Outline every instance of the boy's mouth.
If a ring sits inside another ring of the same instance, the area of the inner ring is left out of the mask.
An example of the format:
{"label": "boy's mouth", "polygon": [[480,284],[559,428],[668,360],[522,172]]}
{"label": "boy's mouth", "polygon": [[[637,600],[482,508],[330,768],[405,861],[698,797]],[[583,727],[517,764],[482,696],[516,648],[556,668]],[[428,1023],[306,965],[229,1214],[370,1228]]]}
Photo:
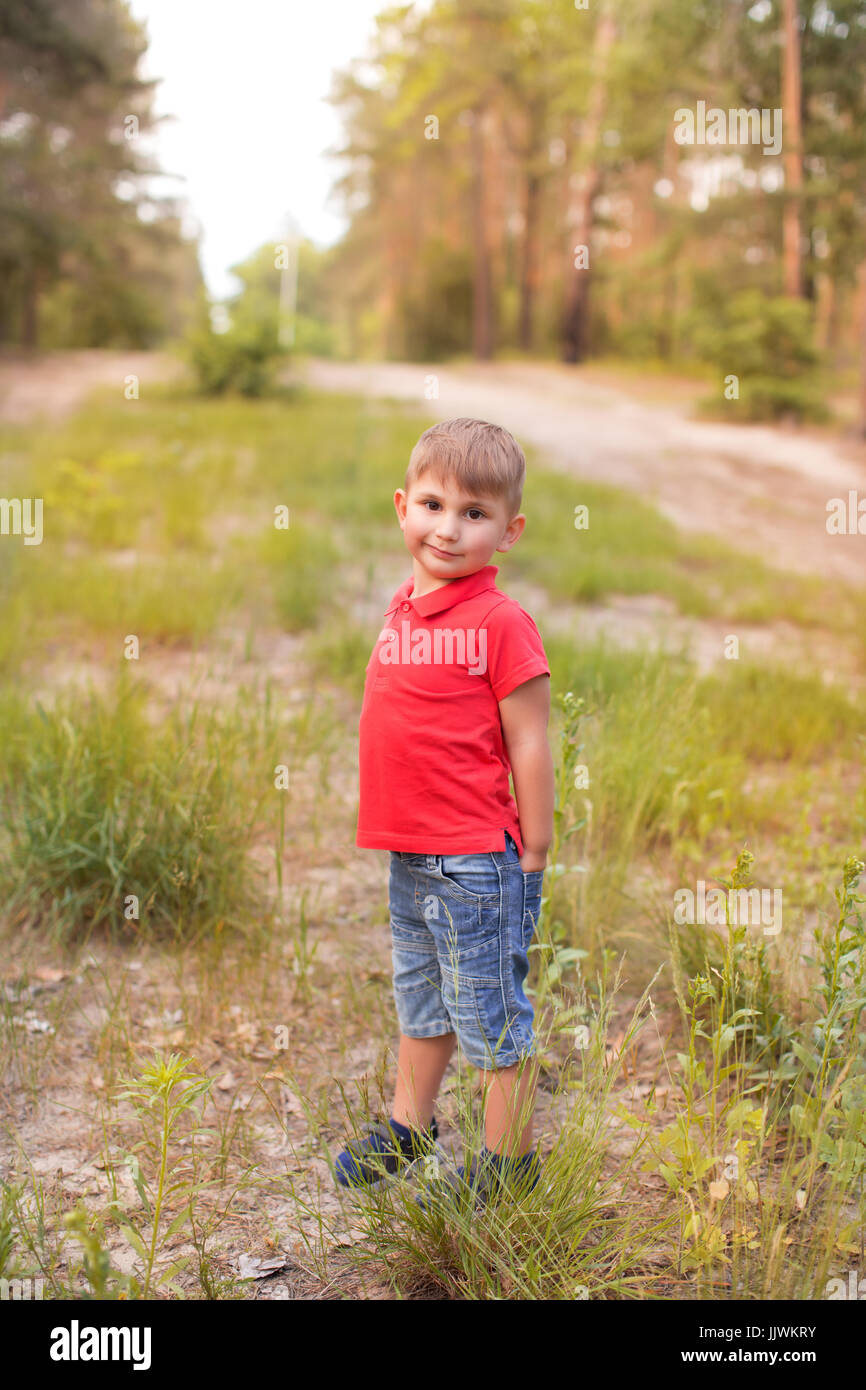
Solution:
{"label": "boy's mouth", "polygon": [[442,558],[458,558],[457,553],[453,552],[447,552],[440,550],[428,542],[428,547],[437,555]]}

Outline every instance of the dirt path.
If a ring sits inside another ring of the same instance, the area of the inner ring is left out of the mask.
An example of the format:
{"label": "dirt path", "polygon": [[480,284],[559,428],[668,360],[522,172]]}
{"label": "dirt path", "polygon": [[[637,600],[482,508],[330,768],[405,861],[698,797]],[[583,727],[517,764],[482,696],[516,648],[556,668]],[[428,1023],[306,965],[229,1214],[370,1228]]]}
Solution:
{"label": "dirt path", "polygon": [[[626,389],[599,369],[528,363],[436,365],[388,363],[347,363],[311,358],[298,373],[312,387],[412,402],[432,420],[467,415],[494,420],[512,430],[521,441],[539,448],[561,471],[635,491],[685,530],[710,533],[781,568],[866,584],[866,537],[830,535],[826,532],[827,502],[854,489],[866,495],[866,445],[837,439],[825,431],[702,422],[689,417],[689,404],[646,399],[654,384],[645,378]],[[425,383],[431,373],[438,377],[438,400],[425,399]],[[664,380],[658,387],[659,395],[670,386]]]}
{"label": "dirt path", "polygon": [[3,353],[0,357],[0,421],[21,425],[37,418],[61,419],[79,407],[91,391],[98,387],[115,387],[121,400],[127,376],[138,376],[140,392],[151,381],[169,379],[180,371],[180,363],[166,355],[148,352],[99,350],[95,349],[41,354]]}
{"label": "dirt path", "polygon": [[[434,420],[465,413],[498,421],[545,454],[551,465],[571,474],[635,491],[685,530],[711,533],[784,569],[827,576],[858,585],[866,583],[866,540],[858,535],[831,536],[826,531],[827,501],[853,490],[866,494],[866,444],[840,439],[825,431],[703,422],[690,417],[690,401],[701,392],[694,384],[639,378],[625,386],[599,367],[568,368],[558,363],[511,363],[439,365],[341,362],[309,358],[297,372],[311,387],[394,399],[411,404]],[[126,376],[136,374],[144,390],[148,381],[171,379],[180,372],[180,363],[165,354],[90,350],[36,355],[0,354],[0,420],[21,424],[37,417],[61,418],[76,409],[97,386],[114,386],[122,393]],[[426,380],[432,372],[438,379],[439,400],[425,399]]]}

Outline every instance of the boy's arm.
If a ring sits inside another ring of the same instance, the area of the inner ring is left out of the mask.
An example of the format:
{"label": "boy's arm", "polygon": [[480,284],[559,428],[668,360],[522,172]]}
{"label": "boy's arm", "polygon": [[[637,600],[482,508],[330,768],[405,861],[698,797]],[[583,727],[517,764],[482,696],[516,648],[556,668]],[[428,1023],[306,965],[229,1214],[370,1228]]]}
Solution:
{"label": "boy's arm", "polygon": [[520,685],[499,703],[505,746],[511,767],[524,852],[520,862],[525,873],[544,868],[553,833],[554,789],[554,770],[547,737],[550,703],[550,677],[541,674]]}

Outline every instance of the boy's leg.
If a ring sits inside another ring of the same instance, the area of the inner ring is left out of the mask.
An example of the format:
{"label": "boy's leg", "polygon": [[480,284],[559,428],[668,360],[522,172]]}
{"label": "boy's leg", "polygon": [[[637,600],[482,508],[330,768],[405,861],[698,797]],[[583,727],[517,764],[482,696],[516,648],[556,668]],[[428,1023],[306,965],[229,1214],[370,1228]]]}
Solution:
{"label": "boy's leg", "polygon": [[443,1076],[456,1044],[456,1035],[452,1032],[443,1035],[423,1038],[411,1037],[401,1034],[398,1055],[398,1072],[392,1116],[398,1123],[417,1129],[424,1129],[429,1126],[435,1101]]}
{"label": "boy's leg", "polygon": [[482,1092],[486,1099],[485,1122],[485,1145],[491,1152],[516,1157],[533,1150],[533,1115],[538,1063],[530,1058],[520,1064],[494,1071],[484,1071],[482,1075]]}

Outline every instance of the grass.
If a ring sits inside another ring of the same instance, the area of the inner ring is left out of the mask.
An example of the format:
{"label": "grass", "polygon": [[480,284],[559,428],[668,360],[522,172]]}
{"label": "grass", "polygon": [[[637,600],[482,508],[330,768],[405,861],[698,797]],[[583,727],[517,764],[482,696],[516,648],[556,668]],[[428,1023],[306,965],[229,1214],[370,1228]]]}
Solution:
{"label": "grass", "polygon": [[[32,431],[4,428],[0,478],[7,495],[41,495],[45,500],[45,538],[41,547],[4,546],[0,588],[0,654],[9,673],[42,642],[58,642],[71,623],[117,640],[131,630],[144,640],[198,643],[244,606],[254,590],[269,614],[296,630],[317,626],[338,562],[362,563],[394,544],[393,492],[422,422],[354,398],[318,397],[302,390],[267,402],[201,401],[162,385],[143,401],[95,405],[62,425]],[[530,524],[508,563],[509,573],[538,582],[559,600],[594,601],[611,594],[658,594],[672,599],[681,613],[699,617],[724,612],[730,621],[765,622],[781,614],[802,625],[830,627],[862,647],[863,597],[847,589],[780,572],[709,537],[689,538],[634,495],[532,465],[523,498]],[[574,510],[581,503],[589,508],[589,529],[574,530]],[[289,529],[274,529],[275,508],[289,511]]]}
{"label": "grass", "polygon": [[[765,623],[781,615],[802,626],[828,627],[851,635],[861,650],[862,594],[843,586],[829,586],[821,580],[780,572],[756,557],[734,550],[716,537],[683,533],[651,506],[623,490],[529,466],[522,507],[530,521],[509,565],[516,574],[539,583],[558,599],[588,602],[613,594],[657,594],[672,600],[680,613],[694,617],[715,617],[722,613],[729,622]],[[576,507],[588,509],[587,525],[578,529]]]}
{"label": "grass", "polygon": [[[550,1081],[560,1120],[537,1187],[497,1195],[486,1205],[484,1219],[479,1221],[472,1189],[465,1185],[454,1190],[430,1177],[422,1164],[414,1181],[352,1194],[353,1209],[366,1239],[351,1251],[357,1269],[385,1270],[397,1295],[468,1299],[586,1299],[597,1296],[639,1298],[649,1282],[640,1265],[669,1233],[673,1220],[665,1216],[647,1226],[628,1197],[645,1134],[638,1137],[613,1177],[604,1175],[609,1141],[607,1116],[620,1066],[607,1066],[603,1042],[616,992],[600,996],[589,1048],[559,1058],[558,1074]],[[472,1081],[458,1069],[456,1094],[461,1146],[467,1156],[479,1151],[482,1138],[478,1114],[473,1108]],[[634,1010],[625,1033],[630,1045],[647,1022],[646,995]],[[556,1039],[547,1038],[544,1053],[556,1050]],[[348,1125],[353,1127],[353,1107],[346,1101]]]}
{"label": "grass", "polygon": [[213,711],[179,715],[153,730],[143,710],[144,694],[123,672],[107,701],[72,693],[49,710],[8,694],[3,707],[5,754],[0,782],[0,873],[11,892],[5,901],[8,915],[39,923],[40,929],[61,940],[72,934],[82,937],[101,927],[134,941],[139,932],[210,932],[222,921],[242,922],[257,898],[247,855],[253,826],[247,803],[238,795],[237,736]]}
{"label": "grass", "polygon": [[[5,1085],[27,1104],[4,1128],[9,1162],[0,1211],[0,1277],[42,1277],[50,1297],[246,1297],[236,1251],[289,1252],[296,1296],[486,1298],[817,1298],[843,1262],[863,1257],[862,899],[857,892],[866,820],[862,700],[801,671],[741,660],[700,676],[686,659],[545,634],[555,695],[556,827],[530,981],[545,1058],[539,1092],[545,1188],[495,1205],[480,1221],[466,1202],[422,1212],[407,1185],[337,1213],[329,1168],[348,1128],[388,1104],[393,1025],[384,876],[347,858],[354,837],[356,728],[365,667],[386,598],[377,560],[401,551],[391,499],[423,422],[362,400],[296,393],[263,402],[198,401],[163,388],[125,405],[96,403],[61,426],[3,432],[2,491],[46,497],[44,545],[0,548],[0,863],[4,936],[19,961],[0,1008]],[[521,575],[566,602],[620,593],[664,594],[682,611],[828,625],[856,640],[863,599],[780,573],[723,547],[686,540],[650,507],[624,494],[532,468],[524,501],[530,524],[499,578]],[[697,880],[744,882],[754,867],[758,884],[783,888],[785,924],[778,938],[673,921],[674,891]],[[86,1198],[36,1172],[31,1157],[39,1142],[102,1157],[97,1186]],[[442,1092],[442,1113],[467,1153],[480,1141],[474,1074],[460,1065]],[[169,1111],[190,1084],[197,1114]],[[576,504],[590,506],[590,530],[573,529]],[[627,1060],[636,1054],[650,1082],[638,1089]],[[55,1097],[55,1130],[48,1135],[44,1096]]]}

